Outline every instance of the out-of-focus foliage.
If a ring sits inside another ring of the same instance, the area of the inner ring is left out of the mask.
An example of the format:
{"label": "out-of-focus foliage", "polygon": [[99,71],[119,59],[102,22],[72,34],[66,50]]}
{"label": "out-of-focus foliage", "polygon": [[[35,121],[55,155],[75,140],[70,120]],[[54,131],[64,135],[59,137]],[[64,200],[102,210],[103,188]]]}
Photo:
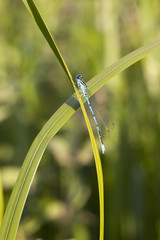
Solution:
{"label": "out-of-focus foliage", "polygon": [[[131,67],[122,74],[109,82],[97,96],[97,100],[109,113],[116,126],[105,140],[107,150],[106,156],[102,156],[105,186],[105,239],[117,240],[122,239],[160,239],[160,121],[160,115],[159,52],[157,52]],[[20,168],[31,143],[45,122],[52,114],[73,92],[71,84],[66,85],[66,77],[43,37],[21,1],[4,0],[0,2],[1,19],[0,24],[0,164],[2,172],[2,181],[4,189],[4,200],[6,205]],[[98,195],[96,173],[89,139],[85,124],[80,115],[76,114],[55,137],[49,145],[38,170],[25,207],[17,239],[67,239],[72,238],[89,240],[98,238]],[[159,14],[160,4],[159,0],[120,1],[116,0],[88,1],[41,0],[36,2],[54,36],[73,75],[82,73],[87,80],[121,57],[142,45],[159,37]]]}
{"label": "out-of-focus foliage", "polygon": [[1,227],[3,217],[4,207],[3,191],[2,183],[1,176],[1,171],[0,174],[0,225]]}

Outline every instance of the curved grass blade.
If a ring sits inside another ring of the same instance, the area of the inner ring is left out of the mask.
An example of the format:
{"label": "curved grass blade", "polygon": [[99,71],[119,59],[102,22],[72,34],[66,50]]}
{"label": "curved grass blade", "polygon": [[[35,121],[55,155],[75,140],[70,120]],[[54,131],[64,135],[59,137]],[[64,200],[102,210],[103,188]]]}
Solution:
{"label": "curved grass blade", "polygon": [[69,79],[72,81],[71,79],[72,79],[70,72],[60,52],[56,43],[49,30],[38,9],[35,3],[31,0],[22,0],[27,9],[34,19],[38,26],[40,30],[44,36],[52,50],[56,56],[58,60],[65,72]]}
{"label": "curved grass blade", "polygon": [[103,175],[101,161],[99,153],[96,142],[91,125],[89,121],[88,116],[86,118],[85,115],[87,115],[86,111],[82,102],[82,106],[80,101],[81,108],[85,118],[86,123],[90,137],[93,151],[94,156],[95,160],[96,169],[98,182],[99,195],[99,199],[100,215],[100,223],[99,221],[100,227],[100,232],[99,239],[102,240],[104,239],[104,192]]}
{"label": "curved grass blade", "polygon": [[88,88],[92,95],[103,86],[108,81],[119,73],[126,69],[130,66],[137,62],[146,56],[150,54],[154,51],[160,49],[160,39],[158,39],[156,40],[151,42],[141,47],[127,55],[123,57],[107,68],[98,74],[94,77],[88,82],[87,81]]}
{"label": "curved grass blade", "polygon": [[[70,117],[75,111],[72,107],[65,103],[59,109],[49,120],[45,125],[37,136],[32,145],[29,151],[23,164],[15,186],[12,192],[4,217],[1,229],[0,230],[0,240],[14,240],[24,205],[34,176],[43,154],[45,149],[49,142],[56,133]],[[92,143],[94,147],[97,161],[96,165],[98,174],[98,179],[100,191],[100,195],[103,196],[103,179],[101,166],[100,162],[99,155],[96,145],[95,138],[91,136]],[[102,213],[101,218],[101,239],[103,239],[103,225],[104,227],[103,221],[104,217],[103,216],[104,209],[103,208],[103,199],[101,196],[101,209]],[[75,98],[74,105],[77,107],[79,104]],[[70,114],[65,114],[69,112]],[[67,115],[69,116],[67,120]],[[69,103],[69,100],[66,102]]]}
{"label": "curved grass blade", "polygon": [[[50,32],[40,14],[34,2],[31,0],[23,0],[24,4],[27,1],[28,5],[27,10],[29,6],[29,12],[31,12],[39,28],[46,39],[57,58],[63,68],[65,72],[69,78],[74,88],[76,94],[79,100],[80,105],[83,113],[88,130],[91,141],[93,152],[96,164],[96,168],[98,172],[97,171],[98,182],[99,184],[99,181],[103,181],[102,171],[100,171],[100,167],[97,166],[97,163],[99,162],[98,166],[99,165],[101,165],[100,159],[99,155],[98,150],[95,139],[90,123],[89,119],[84,107],[83,103],[81,99],[78,91],[73,80],[69,70],[52,36]],[[99,194],[100,200],[100,240],[103,240],[104,218],[104,213],[101,213],[101,210],[105,207],[101,206],[102,205],[104,205],[104,202],[102,194],[103,190],[103,189],[99,189],[100,196]],[[101,188],[102,185],[103,187],[103,182],[101,182],[100,185],[98,184],[99,188]]]}
{"label": "curved grass blade", "polygon": [[51,139],[62,125],[62,123],[66,118],[66,113],[68,110],[73,113],[73,109],[68,106],[65,103],[50,119],[42,129],[34,141],[29,151],[23,164],[19,175],[13,190],[8,204],[5,213],[0,231],[0,240],[14,240],[22,212],[26,199],[29,190],[38,166],[44,151],[47,145]]}
{"label": "curved grass blade", "polygon": [[[1,240],[13,240],[15,237],[20,219],[26,198],[28,194],[29,189],[38,166],[43,153],[47,145],[53,136],[50,138],[50,130],[52,133],[52,127],[48,129],[48,123],[44,126],[46,126],[48,130],[46,136],[46,132],[41,131],[36,138],[31,147],[28,153],[21,170],[15,186],[12,193],[11,197],[6,210],[2,227],[0,230],[0,234]],[[96,143],[90,123],[82,101],[77,90],[74,82],[67,66],[54,40],[47,27],[38,10],[36,6],[32,0],[23,0],[25,5],[31,14],[34,18],[38,26],[49,44],[68,77],[71,81],[78,99],[86,122],[90,137],[94,154],[96,165],[98,180],[99,193],[100,201],[100,240],[103,240],[104,230],[103,232],[104,226],[104,210],[103,187],[103,180],[101,164],[99,154]],[[57,122],[57,119],[54,121]]]}

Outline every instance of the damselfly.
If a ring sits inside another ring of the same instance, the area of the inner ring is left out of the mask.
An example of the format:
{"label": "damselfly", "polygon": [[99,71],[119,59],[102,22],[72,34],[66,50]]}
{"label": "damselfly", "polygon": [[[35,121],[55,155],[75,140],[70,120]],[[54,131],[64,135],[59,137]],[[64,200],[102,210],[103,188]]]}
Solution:
{"label": "damselfly", "polygon": [[103,155],[104,154],[106,150],[105,147],[104,143],[103,142],[101,132],[98,124],[97,119],[94,112],[92,107],[87,93],[88,87],[84,81],[83,82],[83,78],[82,75],[77,75],[76,78],[77,89],[81,91],[87,102],[90,110],[93,117],[94,123],[95,121],[97,131],[101,146],[102,150]]}

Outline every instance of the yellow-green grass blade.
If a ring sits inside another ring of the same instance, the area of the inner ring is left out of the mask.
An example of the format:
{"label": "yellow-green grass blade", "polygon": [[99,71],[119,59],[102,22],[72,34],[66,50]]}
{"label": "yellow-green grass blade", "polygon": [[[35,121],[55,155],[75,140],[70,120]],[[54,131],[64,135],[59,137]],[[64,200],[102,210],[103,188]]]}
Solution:
{"label": "yellow-green grass blade", "polygon": [[19,222],[25,202],[34,176],[44,151],[47,145],[51,139],[62,126],[62,122],[66,122],[66,116],[65,112],[69,111],[72,116],[73,109],[68,106],[64,103],[59,109],[49,120],[37,136],[32,145],[29,151],[23,164],[19,175],[13,190],[8,204],[5,213],[0,231],[0,240],[14,240],[17,230]]}
{"label": "yellow-green grass blade", "polygon": [[[81,99],[75,85],[69,70],[57,46],[50,32],[40,14],[36,6],[32,0],[27,0],[23,0],[24,4],[27,6],[27,10],[29,7],[29,11],[34,18],[39,28],[43,34],[50,46],[57,58],[64,70],[67,75],[71,81],[72,84],[74,88],[76,94],[79,100],[82,111],[86,122],[90,137],[92,145],[94,155],[96,163],[96,167],[97,165],[98,161],[100,166],[100,159],[96,143],[91,126],[86,112]],[[100,221],[100,238],[101,240],[103,239],[103,235],[102,230],[103,230],[104,218],[102,221],[103,213],[102,215],[100,211],[101,216]],[[99,177],[100,174],[102,174],[102,170],[101,172],[97,172],[98,176],[98,183],[99,181],[99,180],[103,181],[103,176]],[[102,206],[103,199],[101,194],[100,197],[100,209],[102,209],[101,204]],[[103,182],[98,185],[99,186],[103,186]],[[101,168],[97,167],[95,168],[98,170]],[[102,190],[99,192],[102,193]]]}
{"label": "yellow-green grass blade", "polygon": [[[76,94],[79,100],[80,104],[86,123],[89,133],[94,154],[96,165],[99,187],[100,188],[103,186],[103,180],[102,171],[99,170],[102,169],[98,166],[101,165],[100,159],[96,143],[91,126],[87,114],[83,105],[83,103],[76,88],[75,84],[73,80],[69,70],[52,36],[50,32],[40,14],[35,4],[32,0],[23,0],[24,3],[27,8],[31,14],[34,18],[39,28],[46,39],[57,58],[64,70],[67,75],[71,81],[72,84],[74,88]],[[104,205],[103,201],[103,197],[102,195],[103,189],[100,189],[99,193],[100,193],[99,197],[100,197],[100,240],[103,240],[104,217],[104,213],[101,211],[102,209],[104,210],[102,205]]]}
{"label": "yellow-green grass blade", "polygon": [[107,82],[108,81],[119,73],[126,69],[130,66],[142,59],[146,56],[150,54],[154,51],[160,49],[160,39],[158,39],[156,40],[151,42],[141,47],[127,55],[123,57],[107,68],[98,74],[94,77],[87,83],[89,90],[90,94],[93,95],[98,90],[106,84]]}
{"label": "yellow-green grass blade", "polygon": [[[32,145],[30,149],[22,166],[21,170],[14,188],[11,195],[4,217],[1,229],[0,230],[0,240],[14,240],[24,205],[32,182],[38,166],[45,149],[47,145],[52,138],[56,133],[62,126],[70,117],[74,113],[74,109],[65,103],[59,109],[49,120],[45,125],[37,136]],[[93,141],[93,145],[96,152],[96,156],[98,159],[98,151],[96,147],[95,139],[92,135],[91,140]],[[103,192],[103,183],[101,179],[102,177],[102,173],[101,176],[98,178],[101,183],[100,187],[101,191],[101,195]],[[98,162],[98,170],[101,174],[101,166]],[[75,105],[77,109],[77,104],[79,105],[78,101],[75,100]],[[69,118],[67,120],[66,112],[71,114],[67,114]],[[101,224],[103,225],[103,221]]]}
{"label": "yellow-green grass blade", "polygon": [[27,9],[34,19],[38,26],[40,30],[44,36],[52,50],[56,56],[58,60],[65,72],[69,79],[72,81],[71,78],[72,78],[68,68],[60,52],[56,43],[49,30],[38,9],[34,1],[30,0],[22,0]]}
{"label": "yellow-green grass blade", "polygon": [[1,170],[0,173],[0,225],[1,227],[3,216],[4,207],[3,194],[3,189],[1,175]]}
{"label": "yellow-green grass blade", "polygon": [[103,175],[101,162],[99,153],[95,139],[90,123],[85,109],[83,103],[81,99],[79,99],[80,104],[82,111],[83,112],[86,123],[90,137],[93,151],[94,156],[95,160],[96,169],[97,173],[98,184],[99,194],[99,198],[100,216],[100,228],[99,239],[102,240],[104,239],[104,198]]}

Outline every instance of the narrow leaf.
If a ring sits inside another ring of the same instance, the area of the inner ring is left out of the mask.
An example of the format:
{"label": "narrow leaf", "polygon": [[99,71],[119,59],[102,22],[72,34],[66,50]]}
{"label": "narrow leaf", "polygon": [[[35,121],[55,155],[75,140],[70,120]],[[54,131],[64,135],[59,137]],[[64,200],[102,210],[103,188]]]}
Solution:
{"label": "narrow leaf", "polygon": [[[27,8],[27,9],[34,19],[40,30],[44,36],[52,50],[56,56],[58,60],[68,77],[70,79],[72,78],[68,68],[57,46],[55,41],[46,25],[46,24],[41,15],[35,3],[31,0],[22,0],[25,5]],[[28,6],[27,4],[28,2]]]}
{"label": "narrow leaf", "polygon": [[[26,1],[27,1],[30,11],[28,12],[31,12],[39,28],[43,34],[50,46],[57,58],[63,68],[70,80],[73,86],[78,99],[79,99],[80,104],[86,123],[89,133],[91,139],[92,147],[95,159],[96,165],[99,160],[99,165],[101,164],[99,155],[96,143],[91,126],[87,114],[83,105],[83,103],[76,88],[75,84],[73,80],[69,70],[53,38],[50,32],[40,14],[37,7],[36,7],[35,3],[31,0],[23,0],[26,6]],[[102,217],[104,216],[102,213],[102,215],[100,218],[100,240],[103,240],[103,235],[102,231],[104,227],[103,225],[104,223],[104,218],[102,222]],[[98,176],[98,183],[100,180],[103,181],[103,177],[99,178],[99,175],[102,174],[102,170],[101,172],[97,172]],[[103,200],[103,196],[100,195],[100,205],[102,204]],[[100,168],[95,168],[99,171]],[[102,190],[99,192],[102,193]],[[102,209],[101,205],[100,208],[101,209]],[[100,184],[103,185],[103,183]],[[101,210],[100,213],[101,214]]]}
{"label": "narrow leaf", "polygon": [[160,39],[158,39],[143,46],[134,51],[127,55],[123,57],[109,67],[104,70],[91,79],[87,84],[91,93],[91,95],[92,95],[103,86],[108,82],[106,81],[108,81],[119,73],[126,69],[130,66],[137,62],[149,54],[150,54],[154,51],[160,49]]}

